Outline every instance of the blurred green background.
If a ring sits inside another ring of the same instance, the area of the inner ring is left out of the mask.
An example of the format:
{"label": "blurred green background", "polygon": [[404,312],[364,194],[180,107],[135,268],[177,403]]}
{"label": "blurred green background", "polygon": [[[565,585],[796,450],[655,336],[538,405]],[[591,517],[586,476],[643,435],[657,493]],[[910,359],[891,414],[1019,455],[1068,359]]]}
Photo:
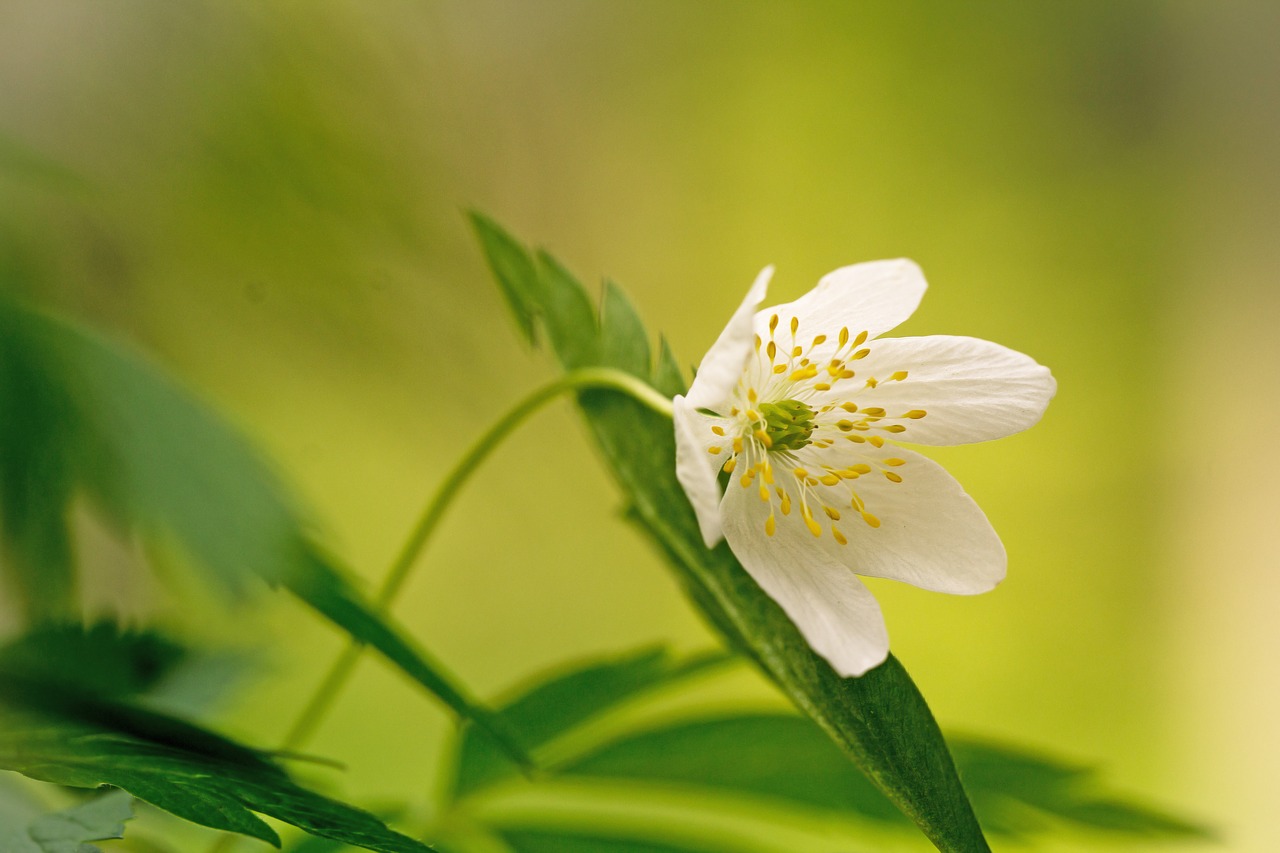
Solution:
{"label": "blurred green background", "polygon": [[[1263,2],[904,3],[782,2],[211,2],[8,0],[0,4],[0,261],[21,272],[35,298],[148,349],[260,441],[310,505],[327,539],[371,580],[388,564],[430,490],[469,438],[551,370],[521,348],[461,212],[482,209],[523,238],[547,246],[587,281],[605,273],[622,283],[687,365],[697,362],[761,265],[777,263],[776,301],[802,294],[827,270],[859,260],[907,255],[921,264],[934,287],[903,332],[974,334],[1032,354],[1055,371],[1061,389],[1041,427],[996,444],[937,451],[1001,531],[1011,556],[1009,578],[993,595],[957,599],[878,582],[893,642],[946,728],[1021,741],[1105,765],[1114,784],[1222,826],[1229,850],[1273,852],[1280,681],[1276,679],[1280,484],[1276,231],[1280,221],[1280,7]],[[696,649],[712,641],[654,554],[617,516],[618,501],[566,406],[515,436],[458,503],[396,613],[483,696],[564,659],[661,640]],[[344,785],[365,799],[428,791],[448,719],[378,664],[366,663],[315,747],[352,765]],[[225,709],[223,727],[261,743],[277,739],[341,641],[293,604],[275,598],[250,611],[207,610],[202,632],[270,638],[271,672]],[[90,607],[191,622],[160,583],[127,571],[127,549],[92,532]],[[746,675],[705,701],[777,701]],[[1076,835],[1036,849],[1093,850],[1102,842]]]}

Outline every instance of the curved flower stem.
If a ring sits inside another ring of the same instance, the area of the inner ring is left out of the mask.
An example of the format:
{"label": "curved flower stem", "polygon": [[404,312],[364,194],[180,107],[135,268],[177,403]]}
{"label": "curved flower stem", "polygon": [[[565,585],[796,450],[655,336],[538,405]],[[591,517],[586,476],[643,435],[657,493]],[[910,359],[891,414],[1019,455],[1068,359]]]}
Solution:
{"label": "curved flower stem", "polygon": [[[627,395],[658,413],[670,417],[672,412],[672,401],[637,377],[616,369],[595,367],[573,370],[529,393],[480,436],[450,471],[426,505],[416,524],[387,573],[377,594],[376,603],[384,610],[394,601],[435,529],[467,480],[497,447],[528,418],[547,404],[565,394],[585,390],[613,390]],[[363,650],[363,644],[353,641],[336,660],[284,739],[282,750],[297,750],[312,736],[354,670]]]}
{"label": "curved flower stem", "polygon": [[[624,394],[660,414],[671,417],[673,402],[641,379],[617,369],[594,367],[570,371],[527,395],[483,433],[450,471],[425,506],[417,522],[388,571],[376,596],[376,604],[385,609],[393,603],[432,534],[467,480],[507,436],[543,407],[565,394],[588,390],[613,390]],[[302,747],[316,731],[353,672],[365,645],[353,640],[336,659],[282,742],[279,752],[295,751]],[[239,836],[226,832],[213,845],[208,853],[224,853],[235,846]]]}

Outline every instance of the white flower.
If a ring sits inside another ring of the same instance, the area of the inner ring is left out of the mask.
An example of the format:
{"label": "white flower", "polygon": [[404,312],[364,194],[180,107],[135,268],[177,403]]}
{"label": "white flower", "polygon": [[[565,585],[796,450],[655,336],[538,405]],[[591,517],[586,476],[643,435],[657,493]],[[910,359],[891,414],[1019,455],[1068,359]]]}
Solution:
{"label": "white flower", "polygon": [[783,608],[813,648],[842,675],[860,675],[885,660],[888,637],[877,602],[855,574],[899,580],[941,593],[972,594],[991,590],[1005,575],[1007,554],[979,507],[937,463],[891,442],[948,445],[991,440],[1023,430],[1038,422],[1057,387],[1049,371],[1027,356],[981,339],[951,336],[879,338],[913,314],[927,286],[919,267],[907,259],[862,263],[833,271],[800,300],[757,312],[773,270],[762,270],[744,301],[703,360],[687,396],[674,398],[677,474],[695,510],[708,548],[723,538],[751,576]]}

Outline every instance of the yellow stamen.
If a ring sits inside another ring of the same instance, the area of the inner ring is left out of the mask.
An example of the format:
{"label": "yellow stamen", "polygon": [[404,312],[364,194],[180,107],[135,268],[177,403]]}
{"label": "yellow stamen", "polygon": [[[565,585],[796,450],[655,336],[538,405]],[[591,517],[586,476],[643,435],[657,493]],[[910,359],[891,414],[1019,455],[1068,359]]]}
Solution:
{"label": "yellow stamen", "polygon": [[713,455],[717,455],[722,452],[723,448],[719,446],[711,446],[707,448],[709,453]]}
{"label": "yellow stamen", "polygon": [[892,482],[897,483],[903,482],[903,477],[895,472],[889,471],[883,472],[885,477]]}
{"label": "yellow stamen", "polygon": [[920,419],[926,417],[927,411],[917,409],[906,412],[903,417],[911,419]]}
{"label": "yellow stamen", "polygon": [[737,457],[731,457],[725,464],[722,469],[727,473],[731,474],[736,467]]}
{"label": "yellow stamen", "polygon": [[847,545],[848,541],[846,537],[832,524],[831,530],[833,538],[841,545]]}
{"label": "yellow stamen", "polygon": [[884,464],[894,467],[900,466],[905,464],[905,460],[900,458],[890,458],[883,460]]}
{"label": "yellow stamen", "polygon": [[905,380],[908,376],[908,371],[897,371],[890,376],[890,381],[900,381]]}
{"label": "yellow stamen", "polygon": [[841,517],[840,513],[835,508],[823,505],[823,509],[825,513],[831,520],[838,521]]}
{"label": "yellow stamen", "polygon": [[776,521],[775,516],[771,513],[769,517],[766,519],[764,528],[767,536],[772,536],[776,533]]}
{"label": "yellow stamen", "polygon": [[875,516],[865,511],[861,512],[862,519],[872,528],[878,528],[881,524],[880,520]]}

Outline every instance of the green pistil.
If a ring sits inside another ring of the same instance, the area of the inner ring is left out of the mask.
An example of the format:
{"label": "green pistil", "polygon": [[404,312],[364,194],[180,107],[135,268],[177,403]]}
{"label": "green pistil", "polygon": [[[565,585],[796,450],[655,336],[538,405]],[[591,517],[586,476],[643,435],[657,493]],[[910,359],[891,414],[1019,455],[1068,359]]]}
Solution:
{"label": "green pistil", "polygon": [[759,411],[766,420],[766,433],[771,441],[770,450],[799,450],[811,443],[810,438],[814,428],[814,410],[802,402],[791,399],[774,403],[764,402],[759,404]]}

